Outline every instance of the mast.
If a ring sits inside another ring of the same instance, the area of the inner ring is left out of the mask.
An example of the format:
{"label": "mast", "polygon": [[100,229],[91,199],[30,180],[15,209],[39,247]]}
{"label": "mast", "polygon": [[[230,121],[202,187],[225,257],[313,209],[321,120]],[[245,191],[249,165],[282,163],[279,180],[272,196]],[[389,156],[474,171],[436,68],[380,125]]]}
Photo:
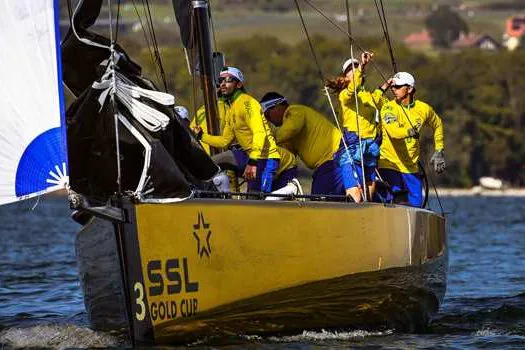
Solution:
{"label": "mast", "polygon": [[[199,70],[206,114],[207,132],[210,134],[218,135],[220,131],[217,103],[217,93],[215,83],[211,40],[209,24],[209,7],[208,0],[193,0],[192,3],[194,23],[195,37],[198,46]],[[213,155],[217,151],[211,148]]]}

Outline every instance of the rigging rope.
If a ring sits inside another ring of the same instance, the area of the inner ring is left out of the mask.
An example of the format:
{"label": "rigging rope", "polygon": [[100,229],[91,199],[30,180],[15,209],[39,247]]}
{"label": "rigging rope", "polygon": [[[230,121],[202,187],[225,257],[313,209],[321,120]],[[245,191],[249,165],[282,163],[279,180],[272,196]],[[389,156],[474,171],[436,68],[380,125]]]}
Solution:
{"label": "rigging rope", "polygon": [[[148,52],[150,53],[150,57],[152,65],[155,66],[155,61],[154,54],[151,49],[152,44],[150,42],[145,29],[143,28],[146,28],[142,20],[142,18],[138,10],[138,8],[135,2],[135,0],[132,0],[133,6],[138,19],[141,26],[144,39],[148,48]],[[157,70],[155,68],[155,74],[158,81],[162,80],[161,79],[159,75]]]}
{"label": "rigging rope", "polygon": [[[354,61],[353,48],[351,44],[350,49],[352,62],[351,66],[352,72],[352,79],[354,92],[354,96],[356,109],[356,123],[358,139],[359,144],[359,148],[361,163],[363,182],[362,192],[364,201],[368,201],[367,195],[366,178],[365,173],[363,153],[362,137],[361,137],[359,121],[359,105],[357,88],[355,78],[355,67],[353,63]],[[360,68],[363,69],[363,67]],[[343,136],[344,139],[344,133]]]}
{"label": "rigging rope", "polygon": [[[360,133],[359,116],[359,108],[357,90],[355,79],[355,69],[352,63],[352,77],[354,90],[354,94],[356,106],[356,125],[358,137],[359,145],[359,149],[361,162],[361,166],[363,177],[363,191],[361,191],[364,201],[368,201],[368,189],[366,183],[364,164],[362,139]],[[349,1],[347,0],[345,1],[347,16],[347,22],[348,36],[351,37],[351,29],[350,18]],[[351,57],[352,61],[354,60],[352,40],[349,38]]]}
{"label": "rigging rope", "polygon": [[300,7],[297,0],[294,0],[295,2],[302,25],[302,27],[306,37],[312,54],[317,68],[318,70],[318,75],[321,81],[321,84],[324,85],[324,76],[318,59],[314,49],[313,44],[310,37],[308,32],[306,26]]}
{"label": "rigging rope", "polygon": [[375,5],[378,13],[378,15],[381,25],[389,53],[391,59],[391,63],[393,68],[394,73],[398,73],[396,61],[395,60],[392,46],[387,24],[386,17],[382,0],[380,0],[381,7],[381,11],[378,5],[377,0],[374,0]]}
{"label": "rigging rope", "polygon": [[[305,33],[308,43],[316,65],[321,83],[324,87],[325,93],[327,97],[332,113],[334,119],[338,129],[342,135],[344,135],[343,130],[339,122],[328,88],[325,84],[324,76],[311,39],[309,34],[299,5],[297,0],[294,0],[300,17],[304,33]],[[352,159],[344,136],[341,139],[343,143],[345,150],[346,155],[351,159]]]}
{"label": "rigging rope", "polygon": [[112,11],[111,0],[108,0],[109,25],[110,29],[110,54],[109,71],[111,75],[111,84],[112,88],[110,92],[111,96],[111,102],[113,107],[114,119],[116,150],[117,172],[117,177],[116,181],[119,194],[122,193],[121,180],[121,162],[119,133],[118,120],[117,109],[115,97],[115,92],[117,89],[116,77],[115,64],[115,53],[113,35]]}
{"label": "rigging rope", "polygon": [[346,6],[347,22],[347,28],[349,39],[350,45],[352,45],[352,41],[351,36],[352,32],[351,31],[350,11],[349,4],[349,0],[346,0],[345,2]]}
{"label": "rigging rope", "polygon": [[214,46],[214,51],[219,51],[218,48],[218,44],[217,44],[215,28],[213,19],[212,14],[211,2],[209,2],[209,10],[210,24],[212,29],[212,33]]}
{"label": "rigging rope", "polygon": [[[361,161],[361,166],[363,177],[363,189],[362,193],[363,195],[364,201],[368,201],[368,189],[366,183],[364,164],[362,139],[360,133],[359,116],[359,108],[357,90],[355,79],[355,69],[352,63],[352,71],[353,75],[352,77],[354,85],[353,84],[356,107],[356,123],[359,145],[359,149]],[[348,36],[351,37],[351,26],[350,17],[349,0],[346,0],[345,3],[346,7]],[[354,60],[352,40],[349,40],[350,42],[351,59]]]}
{"label": "rigging rope", "polygon": [[435,193],[441,212],[442,216],[445,216],[445,214],[443,206],[439,195],[437,189],[434,177],[432,174],[432,169],[429,169],[431,170],[426,172],[427,174],[431,174],[430,177],[431,183]]}
{"label": "rigging rope", "polygon": [[[115,33],[115,37],[114,41],[117,42],[118,40],[119,29],[120,15],[120,0],[117,0],[117,15],[116,24]],[[111,9],[110,10],[111,12]]]}
{"label": "rigging rope", "polygon": [[[355,44],[356,47],[363,52],[367,51],[348,33],[348,32],[333,21],[318,8],[309,1],[311,0],[302,0],[306,3],[322,16],[324,18],[337,29],[346,36],[348,37],[351,43]],[[374,61],[370,62],[380,75],[384,82],[388,80],[382,72]]]}
{"label": "rigging rope", "polygon": [[70,25],[72,28],[72,20],[73,12],[72,7],[71,0],[68,0],[67,3],[68,12]]}
{"label": "rigging rope", "polygon": [[[150,9],[149,2],[146,0],[142,0],[142,5],[144,16],[147,20],[143,21],[142,16],[139,11],[137,5],[134,0],[132,0],[133,6],[134,9],[142,29],[144,38],[150,54],[151,61],[155,68],[155,73],[157,80],[161,82],[166,92],[168,91],[167,85],[167,81],[161,58],[159,50]],[[148,35],[151,37],[151,41],[149,40]]]}
{"label": "rigging rope", "polygon": [[76,38],[81,42],[87,45],[106,49],[110,50],[111,48],[108,46],[101,44],[97,43],[86,38],[81,38],[77,32],[76,29],[75,25],[73,25],[74,19],[83,2],[84,1],[79,1],[73,12],[73,18],[71,28]]}
{"label": "rigging rope", "polygon": [[143,0],[143,4],[145,1],[147,12],[149,25],[153,43],[154,45],[154,50],[156,62],[160,71],[160,73],[164,87],[165,92],[169,91],[168,90],[165,71],[164,70],[161,58],[158,44],[153,25],[153,21],[151,13],[150,5],[148,0]]}

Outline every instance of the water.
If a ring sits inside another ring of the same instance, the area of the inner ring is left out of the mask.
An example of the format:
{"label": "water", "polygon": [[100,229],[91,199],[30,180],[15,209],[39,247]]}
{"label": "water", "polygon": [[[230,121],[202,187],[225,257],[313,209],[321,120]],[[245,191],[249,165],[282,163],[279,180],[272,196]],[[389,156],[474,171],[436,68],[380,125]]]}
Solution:
{"label": "water", "polygon": [[[401,334],[393,330],[384,332],[305,332],[297,336],[277,338],[247,337],[223,348],[232,349],[250,348],[257,349],[331,349],[364,348],[369,349],[492,348],[525,349],[525,261],[522,254],[525,246],[525,197],[446,197],[442,200],[450,221],[449,241],[450,261],[447,296],[437,317],[424,334]],[[33,211],[34,200],[0,207],[0,343],[7,347],[31,347],[78,348],[127,346],[123,335],[95,332],[89,329],[76,269],[74,253],[74,234],[79,227],[71,220],[65,199],[60,197],[48,197],[41,200]]]}

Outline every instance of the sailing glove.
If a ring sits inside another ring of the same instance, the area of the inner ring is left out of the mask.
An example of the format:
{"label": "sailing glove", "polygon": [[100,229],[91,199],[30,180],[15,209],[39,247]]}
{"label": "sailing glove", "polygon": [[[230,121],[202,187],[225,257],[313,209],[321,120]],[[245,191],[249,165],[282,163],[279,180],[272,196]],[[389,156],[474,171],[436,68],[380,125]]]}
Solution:
{"label": "sailing glove", "polygon": [[434,169],[437,173],[441,173],[445,170],[446,164],[443,150],[439,150],[439,151],[434,152],[430,160],[430,162],[434,168]]}
{"label": "sailing glove", "polygon": [[408,137],[411,137],[417,139],[419,138],[419,133],[416,129],[412,128],[409,128],[408,131]]}

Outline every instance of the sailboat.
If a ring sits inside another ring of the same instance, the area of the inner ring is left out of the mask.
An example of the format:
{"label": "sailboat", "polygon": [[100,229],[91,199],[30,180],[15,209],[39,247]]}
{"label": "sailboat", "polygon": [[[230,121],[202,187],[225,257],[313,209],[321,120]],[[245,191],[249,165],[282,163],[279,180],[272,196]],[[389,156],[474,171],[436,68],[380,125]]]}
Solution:
{"label": "sailboat", "polygon": [[[0,5],[5,36],[1,71],[4,87],[2,99],[0,203],[17,201],[66,187],[71,193],[71,204],[85,224],[77,238],[76,249],[88,316],[95,328],[127,327],[134,344],[188,343],[198,339],[239,335],[291,334],[315,329],[396,329],[402,331],[419,331],[425,328],[445,296],[448,261],[445,216],[426,209],[379,203],[357,204],[316,200],[267,201],[241,195],[214,195],[207,185],[218,169],[191,132],[173,115],[174,96],[160,91],[141,75],[141,69],[112,38],[105,38],[88,30],[99,16],[102,0],[79,1],[73,13],[71,27],[59,45],[57,3],[51,0],[34,0],[30,2],[7,1]],[[197,25],[199,68],[205,97],[213,96],[213,63],[207,27],[208,1],[175,1],[179,23],[184,23],[184,11],[192,17],[190,24]],[[62,81],[76,98],[65,114]],[[214,116],[214,101],[206,102],[207,115]]]}

